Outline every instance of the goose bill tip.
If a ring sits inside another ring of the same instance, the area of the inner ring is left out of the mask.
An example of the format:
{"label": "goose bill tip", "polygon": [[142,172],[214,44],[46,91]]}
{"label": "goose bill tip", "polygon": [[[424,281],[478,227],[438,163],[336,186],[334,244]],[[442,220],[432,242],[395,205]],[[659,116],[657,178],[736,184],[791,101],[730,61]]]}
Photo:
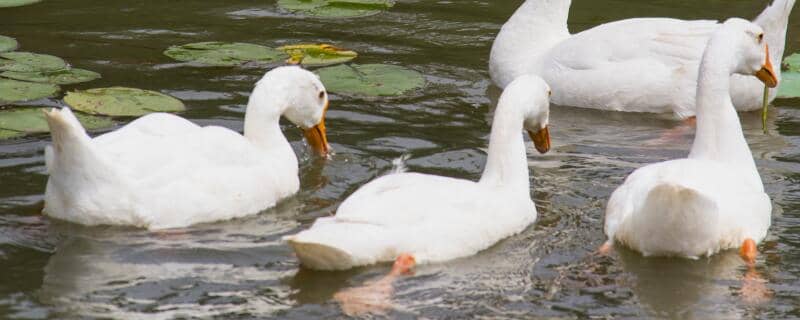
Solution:
{"label": "goose bill tip", "polygon": [[766,60],[761,69],[755,73],[755,76],[767,86],[771,88],[774,88],[778,86],[778,80],[770,59],[769,51],[769,47],[766,47]]}
{"label": "goose bill tip", "polygon": [[545,127],[535,132],[529,130],[528,132],[532,140],[537,151],[543,154],[547,153],[550,150],[551,144],[549,132],[549,127],[545,126]]}
{"label": "goose bill tip", "polygon": [[311,148],[319,154],[326,157],[330,150],[330,147],[327,141],[326,132],[324,122],[320,122],[319,124],[315,126],[308,129],[303,129],[304,136]]}

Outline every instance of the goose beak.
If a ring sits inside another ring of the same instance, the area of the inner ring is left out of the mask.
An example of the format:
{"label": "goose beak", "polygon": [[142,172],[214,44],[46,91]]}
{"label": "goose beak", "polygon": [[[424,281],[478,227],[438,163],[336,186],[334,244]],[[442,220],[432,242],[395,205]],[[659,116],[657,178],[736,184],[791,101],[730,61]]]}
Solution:
{"label": "goose beak", "polygon": [[769,48],[767,45],[766,50],[766,61],[760,70],[754,75],[767,86],[771,88],[775,88],[778,84],[778,80],[775,74],[771,61],[769,53]]}
{"label": "goose beak", "polygon": [[550,143],[549,127],[545,125],[545,127],[535,132],[529,130],[528,132],[531,138],[534,143],[536,150],[543,154],[547,153],[550,149],[551,141]]}
{"label": "goose beak", "polygon": [[[327,139],[324,115],[321,120],[317,125],[308,129],[303,129],[304,136],[308,143],[314,151],[323,156],[327,156],[330,149]],[[328,106],[326,102],[325,109],[326,111]]]}
{"label": "goose beak", "polygon": [[309,129],[305,129],[303,133],[307,141],[312,148],[318,153],[323,156],[327,155],[330,147],[327,142],[326,131],[324,121],[323,119],[319,124]]}

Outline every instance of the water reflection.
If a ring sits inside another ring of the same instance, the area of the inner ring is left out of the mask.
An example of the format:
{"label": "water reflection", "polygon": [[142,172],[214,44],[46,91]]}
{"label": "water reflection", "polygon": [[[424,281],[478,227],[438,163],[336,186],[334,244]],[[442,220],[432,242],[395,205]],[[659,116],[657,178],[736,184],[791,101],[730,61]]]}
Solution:
{"label": "water reflection", "polygon": [[[769,294],[767,286],[758,271],[747,266],[735,251],[728,251],[715,255],[710,258],[694,260],[674,258],[645,258],[635,252],[619,249],[619,257],[625,271],[633,275],[631,286],[641,304],[659,317],[688,319],[741,319],[748,311],[748,307],[767,302]],[[747,290],[749,295],[744,295],[743,290]]]}
{"label": "water reflection", "polygon": [[338,272],[322,272],[301,268],[291,277],[284,278],[283,282],[292,288],[292,292],[291,298],[299,304],[323,304],[331,301],[335,293],[350,286],[350,282],[366,271],[362,269],[356,269]]}
{"label": "water reflection", "polygon": [[43,282],[39,295],[42,301],[55,307],[60,314],[119,318],[141,318],[204,317],[245,312],[254,315],[268,315],[290,306],[289,291],[281,288],[276,280],[294,272],[290,263],[290,251],[280,242],[280,236],[295,228],[296,204],[283,203],[277,209],[258,216],[229,222],[195,227],[188,229],[157,232],[118,228],[88,228],[60,223],[52,224],[53,231],[67,236],[56,246],[56,252],[47,263]]}

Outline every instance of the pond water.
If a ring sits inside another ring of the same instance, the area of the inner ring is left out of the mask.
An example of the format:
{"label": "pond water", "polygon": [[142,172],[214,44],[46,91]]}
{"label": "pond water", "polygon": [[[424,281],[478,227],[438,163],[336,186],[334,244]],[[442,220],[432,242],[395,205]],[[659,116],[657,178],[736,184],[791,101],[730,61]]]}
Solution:
{"label": "pond water", "polygon": [[[386,63],[403,65],[424,73],[429,85],[408,97],[385,99],[359,99],[333,95],[328,120],[329,139],[337,154],[327,161],[316,160],[303,144],[299,130],[288,124],[283,126],[300,159],[302,191],[276,208],[250,218],[197,226],[176,232],[158,233],[118,227],[84,227],[50,219],[40,214],[45,184],[43,149],[49,140],[47,134],[0,142],[0,318],[148,318],[199,317],[300,319],[345,316],[332,297],[336,292],[378,278],[390,269],[387,265],[334,273],[303,270],[280,237],[308,227],[316,218],[333,214],[341,200],[366,182],[391,170],[392,160],[408,153],[410,170],[477,180],[486,159],[490,113],[500,91],[490,84],[487,67],[492,38],[521,1],[400,1],[391,11],[368,17],[338,20],[299,18],[280,11],[273,1],[169,1],[48,0],[31,6],[0,10],[0,34],[18,38],[23,50],[58,55],[78,67],[101,72],[103,79],[65,89],[119,85],[156,90],[177,96],[188,104],[184,116],[199,123],[220,125],[240,130],[247,96],[264,71],[256,68],[202,68],[177,65],[160,52],[170,45],[213,40],[258,43],[273,47],[297,42],[326,42],[359,51],[358,63]],[[771,296],[760,303],[745,302],[740,292],[747,268],[732,251],[702,260],[646,259],[624,249],[602,258],[591,254],[604,240],[602,224],[606,198],[628,173],[645,164],[686,155],[694,132],[669,116],[609,113],[556,106],[551,113],[553,151],[543,156],[529,152],[533,184],[531,192],[541,216],[535,225],[473,257],[418,268],[415,275],[399,279],[388,318],[693,318],[697,319],[768,318],[800,318],[800,123],[800,101],[779,100],[769,121],[770,135],[762,135],[759,113],[740,115],[768,193],[774,202],[773,224],[756,268]],[[572,32],[608,21],[637,16],[666,16],[690,18],[754,17],[768,1],[673,0],[669,1],[610,0],[575,0],[570,19]],[[791,21],[786,52],[800,50],[800,19]],[[36,102],[40,105],[60,105],[57,99]],[[669,131],[673,139],[661,139]]]}

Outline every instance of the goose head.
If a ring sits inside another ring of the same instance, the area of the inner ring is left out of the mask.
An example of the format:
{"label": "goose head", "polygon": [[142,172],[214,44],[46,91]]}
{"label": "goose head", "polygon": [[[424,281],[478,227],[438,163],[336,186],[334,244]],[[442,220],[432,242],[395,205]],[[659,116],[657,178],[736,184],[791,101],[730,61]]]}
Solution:
{"label": "goose head", "polygon": [[[330,148],[328,144],[324,119],[329,103],[327,91],[316,74],[296,66],[287,66],[274,69],[266,73],[262,79],[258,82],[251,96],[251,101],[248,107],[247,113],[262,114],[269,114],[276,110],[289,121],[301,128],[308,143],[315,151],[322,155],[327,155]],[[245,119],[245,133],[247,136],[247,119]]]}
{"label": "goose head", "polygon": [[744,75],[754,75],[767,86],[774,89],[778,84],[778,80],[769,55],[769,47],[765,39],[765,35],[763,30],[760,26],[745,20],[737,18],[731,18],[724,23],[720,31],[726,33],[724,41],[729,42],[734,50],[735,57],[731,60],[733,63],[732,69],[734,73],[738,73]]}
{"label": "goose head", "polygon": [[504,105],[515,106],[522,114],[524,120],[523,127],[528,133],[535,146],[536,150],[543,154],[548,152],[550,148],[549,123],[549,99],[552,92],[550,88],[542,78],[534,75],[524,75],[518,77],[507,86],[500,98],[499,105]]}

